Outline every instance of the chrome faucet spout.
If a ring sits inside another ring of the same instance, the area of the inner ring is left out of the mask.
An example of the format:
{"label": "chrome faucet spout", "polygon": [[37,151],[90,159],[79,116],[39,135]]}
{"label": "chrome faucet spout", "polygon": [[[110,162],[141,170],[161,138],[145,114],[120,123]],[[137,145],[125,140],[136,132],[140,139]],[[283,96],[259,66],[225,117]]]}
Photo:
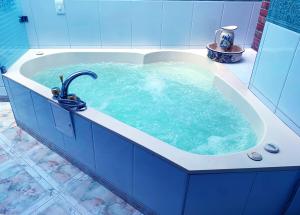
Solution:
{"label": "chrome faucet spout", "polygon": [[62,82],[62,85],[60,94],[60,98],[65,99],[67,99],[68,95],[68,89],[72,81],[76,79],[76,78],[80,76],[87,75],[93,78],[93,79],[97,79],[97,74],[91,71],[85,70],[80,71],[76,72],[69,76],[66,80]]}

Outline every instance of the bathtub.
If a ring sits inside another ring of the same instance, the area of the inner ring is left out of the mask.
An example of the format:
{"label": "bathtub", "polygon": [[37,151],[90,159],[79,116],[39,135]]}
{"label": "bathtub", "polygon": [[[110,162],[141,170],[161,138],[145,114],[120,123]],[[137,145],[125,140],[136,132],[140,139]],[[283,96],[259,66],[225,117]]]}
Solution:
{"label": "bathtub", "polygon": [[[108,187],[123,198],[146,214],[163,214],[170,215],[185,214],[190,215],[209,214],[253,214],[276,215],[291,210],[297,192],[297,185],[300,178],[300,138],[292,131],[269,110],[223,65],[212,62],[204,56],[203,52],[193,51],[182,52],[174,51],[126,50],[84,50],[69,49],[65,50],[30,50],[15,63],[3,77],[17,124],[46,145],[61,154],[81,169]],[[176,61],[200,64],[208,68],[215,76],[214,85],[222,92],[224,96],[237,106],[250,122],[258,138],[257,145],[249,150],[225,155],[200,155],[187,152],[165,143],[143,132],[89,107],[85,112],[70,112],[60,107],[52,97],[50,89],[28,78],[33,74],[49,67],[57,67],[77,63],[93,63],[106,61],[139,64],[144,64],[165,61]],[[275,143],[280,149],[280,153],[274,154],[265,151],[263,146],[267,143]],[[263,161],[252,161],[246,154],[254,151],[261,153],[263,157]]]}

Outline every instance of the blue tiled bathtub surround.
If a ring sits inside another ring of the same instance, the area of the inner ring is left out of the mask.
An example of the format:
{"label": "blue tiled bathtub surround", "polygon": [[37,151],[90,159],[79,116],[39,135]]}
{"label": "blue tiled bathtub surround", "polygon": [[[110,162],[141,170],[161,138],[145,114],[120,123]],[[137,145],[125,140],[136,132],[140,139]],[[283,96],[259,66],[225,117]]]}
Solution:
{"label": "blue tiled bathtub surround", "polygon": [[[105,181],[117,193],[143,210],[145,214],[177,215],[184,214],[192,215],[205,214],[254,214],[263,215],[267,214],[278,215],[283,213],[287,208],[298,213],[297,208],[298,198],[288,201],[294,191],[295,186],[300,179],[300,167],[273,169],[263,169],[224,171],[189,172],[164,158],[106,128],[80,116],[76,113],[71,113],[74,126],[74,137],[70,137],[56,128],[53,112],[53,102],[23,86],[5,77],[5,82],[14,112],[17,123],[44,143],[65,155],[69,160],[101,181]],[[45,133],[46,125],[52,133]],[[31,117],[30,121],[25,117]],[[43,124],[44,126],[37,126]]]}
{"label": "blue tiled bathtub surround", "polygon": [[214,40],[214,31],[224,25],[238,25],[240,28],[237,33],[237,42],[242,45],[250,46],[252,42],[258,17],[261,1],[124,1],[120,0],[112,1],[105,1],[95,0],[91,1],[79,0],[65,0],[66,15],[57,15],[54,6],[54,0],[22,0],[24,14],[28,15],[30,22],[26,24],[27,30],[31,47],[36,48],[57,48],[64,47],[79,48],[83,47],[92,48],[106,47],[137,48],[149,47],[156,48],[170,48],[174,47],[193,48],[205,47],[206,44]]}
{"label": "blue tiled bathtub surround", "polygon": [[[1,0],[0,3],[0,66],[4,66],[8,68],[17,59],[28,50],[28,43],[27,39],[26,30],[24,24],[19,23],[19,19],[18,17],[22,14],[20,6],[20,0]],[[6,93],[2,79],[1,74],[0,75],[0,99],[7,95]]]}
{"label": "blue tiled bathtub surround", "polygon": [[272,23],[267,22],[257,58],[254,68],[249,88],[280,118],[292,129],[300,136],[300,122],[299,95],[300,91],[298,86],[300,85],[299,70],[300,44],[300,33],[288,29]]}
{"label": "blue tiled bathtub surround", "polygon": [[300,10],[300,1],[298,0],[271,0],[271,5],[268,14],[268,21],[278,25],[297,32],[300,33],[300,16],[299,18]]}

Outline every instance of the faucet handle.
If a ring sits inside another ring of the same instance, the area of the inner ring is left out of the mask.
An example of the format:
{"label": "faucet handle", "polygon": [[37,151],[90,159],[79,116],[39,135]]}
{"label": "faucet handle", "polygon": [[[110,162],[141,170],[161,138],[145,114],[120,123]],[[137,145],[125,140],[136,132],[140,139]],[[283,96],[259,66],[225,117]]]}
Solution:
{"label": "faucet handle", "polygon": [[63,75],[61,75],[59,76],[61,83],[63,83]]}

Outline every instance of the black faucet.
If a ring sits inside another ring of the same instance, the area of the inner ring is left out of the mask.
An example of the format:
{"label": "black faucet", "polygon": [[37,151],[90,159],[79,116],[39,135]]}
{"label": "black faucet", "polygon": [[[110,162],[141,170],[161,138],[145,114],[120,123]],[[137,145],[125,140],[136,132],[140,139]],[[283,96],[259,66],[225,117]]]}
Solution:
{"label": "black faucet", "polygon": [[95,73],[87,70],[83,70],[74,73],[68,77],[65,81],[63,81],[63,77],[61,75],[60,77],[62,84],[60,95],[60,98],[65,99],[67,99],[68,95],[68,89],[72,81],[76,79],[78,77],[83,75],[87,75],[92,77],[93,79],[97,79],[98,75]]}
{"label": "black faucet", "polygon": [[80,99],[80,98],[73,94],[68,94],[68,89],[72,81],[78,77],[83,75],[87,75],[95,79],[98,77],[96,73],[87,70],[83,70],[72,74],[64,81],[63,76],[59,76],[62,83],[61,90],[57,87],[52,88],[51,90],[54,97],[58,102],[60,105],[69,110],[76,111],[82,111],[86,109],[86,103]]}

